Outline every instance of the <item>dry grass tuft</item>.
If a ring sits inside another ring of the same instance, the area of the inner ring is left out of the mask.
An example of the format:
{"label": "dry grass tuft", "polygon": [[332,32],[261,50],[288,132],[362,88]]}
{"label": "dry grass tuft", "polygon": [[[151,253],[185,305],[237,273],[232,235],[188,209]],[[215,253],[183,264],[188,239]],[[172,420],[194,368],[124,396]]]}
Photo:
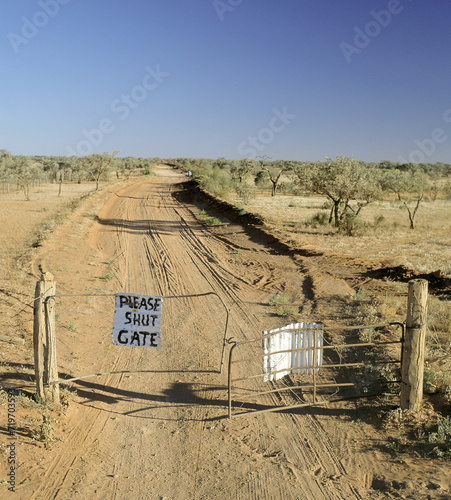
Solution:
{"label": "dry grass tuft", "polygon": [[450,417],[443,417],[440,413],[436,412],[431,404],[427,403],[418,411],[402,410],[398,408],[387,413],[384,418],[384,427],[390,439],[385,447],[395,454],[404,452],[414,448],[424,456],[441,459],[451,459],[451,453],[450,449],[451,441],[451,421]]}

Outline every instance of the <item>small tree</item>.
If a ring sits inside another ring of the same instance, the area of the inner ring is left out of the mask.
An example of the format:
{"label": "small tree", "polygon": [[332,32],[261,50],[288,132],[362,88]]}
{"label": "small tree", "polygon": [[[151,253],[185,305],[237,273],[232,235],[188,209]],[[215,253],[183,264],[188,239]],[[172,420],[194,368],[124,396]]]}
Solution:
{"label": "small tree", "polygon": [[96,182],[96,192],[99,187],[99,182],[102,176],[105,176],[109,169],[112,164],[115,157],[118,153],[118,151],[113,151],[113,153],[94,154],[86,155],[84,158],[85,169],[89,177]]}
{"label": "small tree", "polygon": [[415,217],[428,185],[425,174],[417,168],[409,171],[391,170],[386,173],[381,180],[381,184],[384,189],[390,191],[395,194],[397,198],[403,205],[406,209],[409,217],[410,225],[411,230],[415,228]]}
{"label": "small tree", "polygon": [[11,177],[11,154],[7,150],[1,149],[0,152],[0,177],[2,181],[7,186],[7,190],[9,193],[9,184]]}
{"label": "small tree", "polygon": [[229,166],[230,162],[224,157],[219,157],[218,159],[213,162],[213,167],[216,168],[221,169],[221,170],[225,169]]}
{"label": "small tree", "polygon": [[325,196],[331,201],[332,205],[329,220],[330,224],[333,220],[336,227],[338,227],[346,214],[352,212],[355,217],[359,214],[362,208],[378,198],[380,191],[378,183],[376,170],[365,165],[354,159],[342,156],[332,160],[328,158],[326,162],[307,163],[300,166],[295,170],[297,177],[297,183],[312,192]]}
{"label": "small tree", "polygon": [[71,173],[71,179],[77,181],[77,183],[81,183],[83,180],[87,179],[86,165],[85,164],[84,157],[72,156],[66,158],[66,163]]}
{"label": "small tree", "polygon": [[231,175],[233,180],[241,184],[241,183],[245,182],[255,167],[256,166],[256,162],[252,160],[248,159],[241,159],[243,160],[235,161],[231,162]]}
{"label": "small tree", "polygon": [[264,178],[268,178],[271,183],[271,196],[276,196],[277,191],[279,182],[281,178],[283,172],[288,169],[291,165],[277,162],[267,165],[268,161],[271,158],[265,155],[259,159],[260,167],[261,170],[267,173],[259,176],[259,180],[263,180]]}
{"label": "small tree", "polygon": [[29,201],[30,199],[30,189],[33,181],[37,179],[41,173],[41,169],[39,164],[33,162],[30,157],[21,156],[17,156],[13,158],[12,165],[12,173],[14,180],[17,184],[17,185],[23,189],[26,200]]}
{"label": "small tree", "polygon": [[253,160],[247,159],[235,161],[229,162],[231,163],[230,170],[234,189],[239,197],[243,199],[246,204],[254,189],[248,182],[249,177],[256,164]]}

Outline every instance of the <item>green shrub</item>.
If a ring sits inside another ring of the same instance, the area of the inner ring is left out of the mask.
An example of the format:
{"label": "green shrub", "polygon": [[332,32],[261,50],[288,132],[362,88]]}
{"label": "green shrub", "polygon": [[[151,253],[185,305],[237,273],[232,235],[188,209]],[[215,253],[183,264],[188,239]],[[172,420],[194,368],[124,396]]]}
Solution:
{"label": "green shrub", "polygon": [[444,458],[448,459],[451,458],[451,452],[450,448],[451,442],[451,420],[449,416],[445,417],[447,418],[439,417],[435,431],[429,434],[428,439],[429,443],[440,444],[445,446],[437,446],[433,449],[431,454],[439,458]]}
{"label": "green shrub", "polygon": [[270,306],[276,306],[283,305],[287,304],[288,300],[287,295],[283,293],[278,292],[272,296],[268,302]]}
{"label": "green shrub", "polygon": [[222,198],[227,198],[230,192],[233,189],[232,182],[229,171],[220,169],[219,167],[212,168],[203,170],[199,175],[197,172],[195,177],[193,173],[193,176],[199,183],[201,187],[213,195]]}
{"label": "green shrub", "polygon": [[357,236],[361,235],[365,233],[365,226],[362,220],[357,216],[351,213],[345,213],[341,220],[339,222],[339,233],[344,234],[350,236]]}
{"label": "green shrub", "polygon": [[220,225],[221,223],[221,222],[218,218],[212,217],[204,219],[206,223],[206,224],[211,225]]}
{"label": "green shrub", "polygon": [[275,307],[275,312],[277,316],[285,317],[293,315],[297,313],[298,309],[295,307],[290,305],[288,297],[285,293],[278,292],[272,296],[268,302],[270,306]]}
{"label": "green shrub", "polygon": [[114,273],[110,272],[107,272],[100,276],[99,275],[99,279],[107,281],[110,281],[116,279],[116,275]]}
{"label": "green shrub", "polygon": [[306,221],[306,225],[315,228],[319,226],[325,226],[328,224],[329,220],[329,215],[325,212],[317,212],[310,218]]}
{"label": "green shrub", "polygon": [[374,218],[373,227],[375,228],[379,227],[384,224],[386,219],[385,218],[383,215],[379,215]]}
{"label": "green shrub", "polygon": [[295,189],[296,189],[296,185],[292,182],[281,182],[279,185],[278,189],[280,193],[285,194],[293,194]]}
{"label": "green shrub", "polygon": [[276,308],[276,312],[277,316],[284,317],[294,315],[299,311],[294,307],[287,305],[281,305]]}

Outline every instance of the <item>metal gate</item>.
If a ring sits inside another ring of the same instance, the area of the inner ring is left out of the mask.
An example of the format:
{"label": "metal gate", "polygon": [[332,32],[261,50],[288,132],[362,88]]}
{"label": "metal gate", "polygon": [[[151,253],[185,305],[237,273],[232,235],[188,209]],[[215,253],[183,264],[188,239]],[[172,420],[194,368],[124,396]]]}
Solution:
{"label": "metal gate", "polygon": [[[398,322],[369,325],[334,327],[326,327],[318,325],[297,328],[297,331],[312,331],[315,340],[308,346],[269,352],[264,348],[267,338],[280,332],[266,332],[263,337],[238,342],[232,341],[228,366],[228,418],[257,413],[285,410],[306,406],[324,404],[347,398],[378,395],[389,392],[398,391],[401,380],[402,346],[404,339],[404,324]],[[300,359],[299,354],[305,354],[305,359],[311,360],[309,365],[292,366],[270,371],[264,368],[272,364],[267,362],[269,356],[289,355],[295,359]],[[318,335],[322,336],[322,342],[317,341]],[[242,411],[233,413],[233,409]]]}
{"label": "metal gate", "polygon": [[[109,293],[59,294],[55,293],[55,283],[45,280],[38,282],[34,311],[34,336],[35,366],[37,393],[39,397],[47,401],[59,402],[59,384],[104,375],[111,375],[117,373],[126,373],[121,371],[98,372],[76,376],[60,378],[58,372],[56,343],[57,339],[55,316],[55,303],[58,298],[70,298],[73,303],[75,297],[113,297],[117,294]],[[161,299],[181,299],[211,297],[219,300],[225,313],[223,318],[219,317],[215,318],[215,326],[219,329],[215,351],[220,353],[220,359],[214,362],[216,366],[203,370],[213,373],[222,373],[225,360],[229,319],[229,309],[220,295],[212,291],[204,293],[160,296]],[[207,326],[210,330],[212,326],[210,321]],[[41,284],[44,290],[40,289]],[[76,331],[73,327],[72,332]],[[113,312],[113,306],[110,311]]]}

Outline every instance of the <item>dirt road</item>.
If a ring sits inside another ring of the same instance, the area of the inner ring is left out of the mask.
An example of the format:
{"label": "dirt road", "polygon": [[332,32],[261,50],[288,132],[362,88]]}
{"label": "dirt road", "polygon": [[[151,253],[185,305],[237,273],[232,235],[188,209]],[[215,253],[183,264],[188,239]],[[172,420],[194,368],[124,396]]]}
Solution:
{"label": "dirt road", "polygon": [[[165,299],[162,326],[162,348],[157,350],[115,346],[111,344],[108,315],[113,303],[96,297],[85,306],[73,306],[72,313],[78,312],[77,327],[90,332],[84,335],[73,333],[64,338],[66,352],[78,352],[77,374],[113,371],[120,373],[78,381],[73,384],[78,393],[77,401],[71,404],[62,441],[54,444],[43,464],[36,464],[31,471],[30,496],[36,499],[102,498],[131,499],[312,499],[378,498],[377,493],[370,489],[377,466],[384,456],[380,451],[365,451],[367,437],[364,426],[351,426],[335,412],[306,410],[227,419],[226,371],[219,373],[225,315],[224,307],[215,296]],[[184,179],[182,175],[166,167],[159,167],[157,178],[130,186],[114,194],[103,207],[89,233],[89,241],[97,250],[87,250],[86,224],[59,237],[69,243],[64,254],[72,262],[71,273],[76,276],[75,260],[85,261],[80,275],[107,261],[118,279],[105,284],[113,291],[166,296],[217,292],[231,309],[228,336],[238,339],[259,337],[262,330],[282,325],[284,320],[273,316],[268,306],[268,297],[274,290],[307,287],[302,269],[295,261],[247,234],[240,226],[225,225],[213,231],[199,223],[193,215],[194,207],[177,201],[173,194]],[[302,312],[309,315],[315,305],[299,291],[295,299]],[[62,354],[59,371],[71,372],[67,355]],[[65,291],[83,293],[81,278],[78,284],[66,285]],[[48,248],[43,265],[52,265]],[[94,290],[96,285],[88,280],[88,289]]]}

